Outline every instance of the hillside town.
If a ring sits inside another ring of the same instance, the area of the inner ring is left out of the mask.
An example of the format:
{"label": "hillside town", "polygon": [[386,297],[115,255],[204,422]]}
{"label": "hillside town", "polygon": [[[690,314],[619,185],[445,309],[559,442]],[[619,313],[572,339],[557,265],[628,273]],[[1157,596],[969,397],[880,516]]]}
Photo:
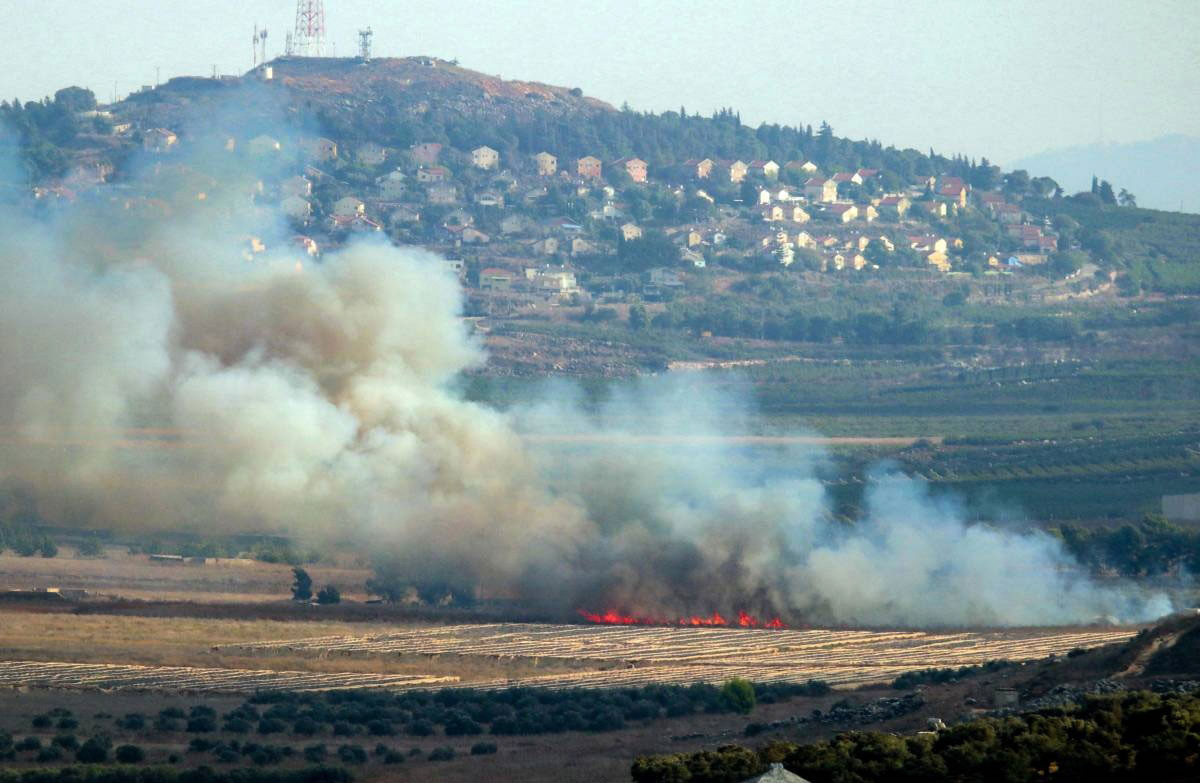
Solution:
{"label": "hillside town", "polygon": [[[880,169],[825,170],[812,160],[733,160],[705,157],[655,169],[636,156],[603,161],[598,155],[560,156],[554,150],[508,156],[485,144],[463,149],[430,140],[395,149],[370,140],[347,147],[321,136],[193,136],[164,127],[139,128],[99,106],[80,118],[104,120],[113,139],[138,146],[138,155],[174,198],[203,198],[217,185],[195,162],[220,154],[266,175],[247,184],[243,206],[250,211],[273,211],[285,218],[294,245],[314,257],[363,234],[385,236],[398,243],[420,245],[439,253],[466,285],[481,292],[527,294],[556,301],[630,302],[667,300],[693,276],[712,266],[745,271],[791,270],[828,275],[868,275],[886,265],[913,268],[943,274],[1008,275],[1043,264],[1059,247],[1055,230],[1022,210],[1019,194],[1007,193],[1003,179],[994,190],[976,189],[959,176],[921,175],[904,179]],[[75,200],[113,175],[111,164],[83,161],[61,179],[36,186],[33,196],[46,206]],[[955,219],[969,217],[998,226],[1001,239],[983,247],[954,233]],[[123,193],[132,208],[154,209],[162,193]],[[252,256],[268,249],[263,238],[251,238],[245,251]]]}

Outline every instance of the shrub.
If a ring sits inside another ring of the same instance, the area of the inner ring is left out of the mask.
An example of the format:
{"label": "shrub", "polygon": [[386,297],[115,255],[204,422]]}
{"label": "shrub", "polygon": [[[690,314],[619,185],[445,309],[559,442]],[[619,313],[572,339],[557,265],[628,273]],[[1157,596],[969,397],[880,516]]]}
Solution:
{"label": "shrub", "polygon": [[431,721],[423,719],[418,719],[411,722],[406,728],[406,733],[412,736],[429,736],[434,734],[435,728]]}
{"label": "shrub", "polygon": [[324,761],[327,755],[327,747],[323,744],[318,744],[305,747],[303,753],[305,760],[311,763],[319,763]]}
{"label": "shrub", "polygon": [[92,737],[82,744],[75,754],[76,760],[82,763],[102,763],[108,760],[108,743],[97,737]]}
{"label": "shrub", "polygon": [[53,722],[50,716],[44,715],[37,715],[32,720],[32,726],[35,728],[49,728]]}
{"label": "shrub", "polygon": [[747,680],[735,677],[726,682],[722,687],[720,693],[723,704],[729,709],[740,714],[747,714],[752,711],[756,703],[756,698],[753,685]]}
{"label": "shrub", "polygon": [[223,731],[232,733],[243,734],[250,732],[254,725],[249,721],[239,717],[235,717],[227,719],[222,727]]}
{"label": "shrub", "polygon": [[182,719],[186,717],[186,713],[179,707],[171,707],[160,710],[159,715],[161,717],[175,719]]}
{"label": "shrub", "polygon": [[125,744],[117,747],[114,754],[116,761],[126,764],[134,764],[141,763],[145,758],[145,752],[138,746],[129,744]]}
{"label": "shrub", "polygon": [[317,602],[324,605],[341,603],[340,592],[334,585],[328,585],[320,590],[317,594]]}
{"label": "shrub", "polygon": [[445,734],[451,736],[476,735],[482,733],[482,727],[468,715],[460,711],[451,711],[443,721]]}
{"label": "shrub", "polygon": [[361,746],[355,745],[343,745],[338,748],[338,757],[343,763],[352,764],[361,764],[366,762],[368,757],[366,752]]}
{"label": "shrub", "polygon": [[116,725],[120,728],[131,731],[136,731],[144,729],[146,724],[145,717],[139,713],[129,713],[116,721]]}
{"label": "shrub", "polygon": [[38,550],[41,557],[46,558],[53,558],[57,556],[58,552],[57,546],[48,538],[42,540]]}
{"label": "shrub", "polygon": [[489,742],[479,742],[472,745],[470,751],[471,755],[482,755],[495,754],[497,751],[497,745]]}
{"label": "shrub", "polygon": [[66,734],[68,735],[58,735],[51,740],[51,744],[62,748],[66,750],[73,750],[77,749],[79,745],[78,741],[74,735]]}
{"label": "shrub", "polygon": [[56,725],[58,729],[67,730],[78,728],[78,720],[72,717],[63,717],[58,720]]}
{"label": "shrub", "polygon": [[100,556],[103,552],[102,546],[97,539],[88,537],[81,541],[77,547],[77,551],[80,556],[87,557],[93,557]]}
{"label": "shrub", "polygon": [[38,750],[41,749],[42,745],[41,740],[36,737],[29,736],[22,739],[14,744],[14,749],[19,752]]}
{"label": "shrub", "polygon": [[36,761],[42,763],[58,761],[63,758],[63,748],[52,745],[39,751],[36,757]]}
{"label": "shrub", "polygon": [[206,752],[218,746],[220,743],[216,741],[202,738],[195,738],[190,741],[188,748],[189,752],[200,753]]}
{"label": "shrub", "polygon": [[240,753],[232,747],[223,745],[213,750],[213,757],[220,763],[229,764],[237,762],[240,757]]}
{"label": "shrub", "polygon": [[206,733],[216,731],[217,727],[216,721],[214,717],[206,715],[198,715],[188,719],[186,727],[186,731],[190,733]]}
{"label": "shrub", "polygon": [[435,748],[429,752],[429,761],[451,761],[454,757],[454,748]]}
{"label": "shrub", "polygon": [[367,722],[367,731],[373,736],[389,736],[394,735],[395,731],[393,726],[389,721],[378,719]]}
{"label": "shrub", "polygon": [[310,736],[317,734],[320,730],[320,724],[308,717],[302,717],[293,724],[293,733],[300,735]]}
{"label": "shrub", "polygon": [[273,718],[263,718],[259,723],[257,729],[258,733],[264,735],[277,733],[281,733],[286,729],[286,725],[280,720]]}
{"label": "shrub", "polygon": [[344,721],[336,721],[333,726],[333,732],[335,736],[351,736],[356,733],[355,728],[351,723]]}
{"label": "shrub", "polygon": [[401,752],[389,750],[383,755],[383,763],[389,765],[399,764],[405,762],[405,757]]}

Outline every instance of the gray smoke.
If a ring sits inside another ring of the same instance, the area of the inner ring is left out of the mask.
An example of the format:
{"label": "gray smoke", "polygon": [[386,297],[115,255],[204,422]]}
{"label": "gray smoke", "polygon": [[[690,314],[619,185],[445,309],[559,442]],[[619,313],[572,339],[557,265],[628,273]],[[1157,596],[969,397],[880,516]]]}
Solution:
{"label": "gray smoke", "polygon": [[[567,384],[550,385],[539,400],[507,413],[466,401],[455,390],[456,379],[485,358],[461,322],[459,284],[430,252],[364,239],[316,262],[293,250],[275,217],[248,206],[243,182],[216,186],[200,201],[188,176],[162,181],[155,202],[108,193],[50,220],[33,220],[9,208],[0,217],[0,481],[34,498],[39,513],[50,519],[95,527],[279,532],[359,546],[404,579],[569,611],[608,608],[657,617],[743,611],[795,621],[927,626],[1073,623],[1109,616],[1130,622],[1169,612],[1167,600],[1129,585],[1101,586],[1084,576],[1053,538],[966,524],[954,504],[930,498],[918,483],[889,473],[872,478],[865,516],[850,527],[833,521],[815,469],[823,455],[811,448],[784,449],[765,460],[725,436],[750,431],[751,410],[740,395],[714,389],[701,378],[644,380],[590,410]],[[269,250],[247,256],[247,236],[263,237]]]}

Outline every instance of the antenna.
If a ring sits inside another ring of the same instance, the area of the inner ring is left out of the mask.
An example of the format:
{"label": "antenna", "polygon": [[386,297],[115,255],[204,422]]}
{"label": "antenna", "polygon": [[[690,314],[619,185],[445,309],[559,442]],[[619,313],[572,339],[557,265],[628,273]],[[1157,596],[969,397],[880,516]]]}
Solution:
{"label": "antenna", "polygon": [[367,62],[371,61],[371,50],[373,30],[369,27],[358,31],[359,39],[359,56],[362,61]]}
{"label": "antenna", "polygon": [[324,55],[325,30],[325,16],[323,0],[297,0],[297,5],[294,38],[295,54],[304,57],[320,57]]}
{"label": "antenna", "polygon": [[294,35],[292,31],[288,31],[285,35],[285,56],[292,57],[294,53]]}

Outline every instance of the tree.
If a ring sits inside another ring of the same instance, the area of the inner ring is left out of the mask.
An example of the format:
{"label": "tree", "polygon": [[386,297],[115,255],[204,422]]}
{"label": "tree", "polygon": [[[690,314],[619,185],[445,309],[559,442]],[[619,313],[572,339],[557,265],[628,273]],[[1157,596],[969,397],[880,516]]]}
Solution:
{"label": "tree", "polygon": [[641,303],[630,305],[628,320],[629,326],[631,330],[638,331],[644,330],[648,322],[646,310]]}
{"label": "tree", "polygon": [[306,601],[312,599],[312,579],[307,573],[305,569],[298,567],[293,567],[294,581],[291,589],[292,591],[293,600]]}
{"label": "tree", "polygon": [[1126,189],[1122,188],[1119,193],[1117,199],[1120,206],[1127,207],[1137,207],[1136,197]]}
{"label": "tree", "polygon": [[1112,205],[1117,203],[1115,195],[1112,186],[1107,180],[1103,180],[1100,184],[1098,194],[1101,200],[1105,204]]}
{"label": "tree", "polygon": [[753,685],[748,680],[735,677],[726,682],[721,688],[720,697],[723,703],[730,709],[741,714],[747,714],[752,711],[756,703],[756,699]]}
{"label": "tree", "polygon": [[139,746],[128,744],[117,746],[114,753],[116,761],[126,764],[134,764],[142,762],[145,757],[144,751]]}
{"label": "tree", "polygon": [[317,602],[324,605],[341,603],[340,593],[336,587],[332,585],[328,585],[317,592]]}

